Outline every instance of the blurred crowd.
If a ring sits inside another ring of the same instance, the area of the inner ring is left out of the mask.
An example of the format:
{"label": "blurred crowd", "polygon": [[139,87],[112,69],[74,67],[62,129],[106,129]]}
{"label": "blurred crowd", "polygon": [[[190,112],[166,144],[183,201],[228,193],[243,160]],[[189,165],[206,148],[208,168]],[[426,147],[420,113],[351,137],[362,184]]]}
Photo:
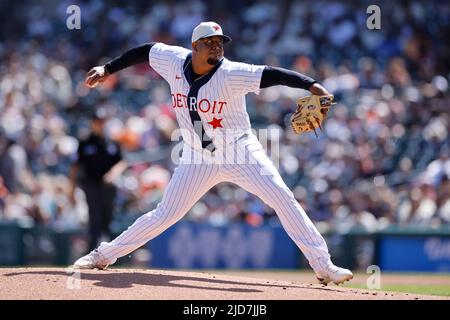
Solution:
{"label": "blurred crowd", "polygon": [[[289,118],[295,107],[295,100],[308,92],[279,86],[262,90],[260,95],[247,95],[248,111],[255,129],[267,128],[279,133],[270,136],[277,148],[268,150],[286,182],[309,215],[321,228],[345,231],[358,227],[372,232],[393,224],[435,227],[450,223],[450,157],[449,116],[450,46],[445,39],[450,39],[450,3],[445,1],[400,1],[378,2],[381,9],[381,30],[368,30],[366,8],[377,1],[217,1],[64,1],[22,2],[3,0],[0,4],[0,209],[0,220],[15,220],[28,225],[43,224],[64,230],[84,227],[87,217],[85,195],[77,189],[75,205],[70,201],[68,171],[77,149],[77,137],[87,136],[89,112],[101,107],[108,113],[107,134],[120,143],[129,168],[115,183],[120,191],[116,200],[116,222],[135,217],[154,208],[159,201],[176,165],[171,159],[179,141],[172,141],[172,133],[177,127],[167,84],[146,64],[133,67],[114,75],[97,90],[88,90],[83,83],[86,72],[92,67],[105,62],[131,47],[144,42],[157,41],[189,47],[192,29],[201,21],[215,20],[234,39],[225,49],[225,56],[232,60],[280,66],[298,71],[313,77],[334,93],[337,101],[317,139],[313,134],[297,136],[290,129]],[[230,184],[220,184],[203,197],[185,218],[220,225],[235,221],[258,225],[275,217],[275,213],[257,198]],[[66,28],[67,7],[75,3],[81,8],[81,30]]]}

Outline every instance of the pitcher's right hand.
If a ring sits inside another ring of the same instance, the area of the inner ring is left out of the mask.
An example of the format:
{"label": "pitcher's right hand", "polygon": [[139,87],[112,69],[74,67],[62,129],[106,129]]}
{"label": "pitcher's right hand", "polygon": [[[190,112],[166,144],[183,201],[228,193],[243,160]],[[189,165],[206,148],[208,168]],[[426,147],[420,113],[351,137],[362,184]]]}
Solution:
{"label": "pitcher's right hand", "polygon": [[85,80],[85,84],[90,88],[95,88],[98,84],[103,82],[108,78],[109,74],[108,69],[104,66],[98,66],[93,68],[89,71]]}

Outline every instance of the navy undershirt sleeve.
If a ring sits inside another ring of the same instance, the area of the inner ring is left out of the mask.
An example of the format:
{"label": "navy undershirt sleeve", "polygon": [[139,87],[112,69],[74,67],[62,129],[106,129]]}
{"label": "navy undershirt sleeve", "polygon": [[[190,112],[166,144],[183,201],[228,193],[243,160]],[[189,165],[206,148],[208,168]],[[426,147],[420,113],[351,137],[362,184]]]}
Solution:
{"label": "navy undershirt sleeve", "polygon": [[291,87],[304,89],[309,90],[310,86],[317,82],[313,79],[307,76],[297,72],[277,67],[267,66],[263,71],[261,79],[260,88],[265,88],[277,85],[283,85]]}
{"label": "navy undershirt sleeve", "polygon": [[126,68],[130,66],[146,62],[148,61],[149,55],[150,50],[155,43],[155,42],[143,44],[126,51],[120,56],[108,62],[105,66],[109,73],[112,74],[116,72]]}

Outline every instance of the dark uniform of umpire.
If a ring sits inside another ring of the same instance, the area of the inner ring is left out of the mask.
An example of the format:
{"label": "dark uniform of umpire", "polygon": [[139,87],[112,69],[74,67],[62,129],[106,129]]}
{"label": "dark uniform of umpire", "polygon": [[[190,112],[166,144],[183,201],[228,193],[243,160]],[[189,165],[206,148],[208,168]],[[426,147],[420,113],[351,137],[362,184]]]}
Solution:
{"label": "dark uniform of umpire", "polygon": [[116,188],[112,183],[117,172],[123,170],[118,168],[124,165],[119,145],[105,137],[104,132],[104,124],[106,119],[101,115],[97,113],[91,117],[91,132],[87,139],[79,141],[77,156],[77,160],[73,163],[70,176],[72,184],[72,200],[74,203],[74,191],[77,180],[79,185],[85,193],[89,212],[89,234],[90,232],[89,246],[91,250],[98,246],[98,242],[105,233],[111,240],[110,224],[112,219],[114,199],[116,194]]}

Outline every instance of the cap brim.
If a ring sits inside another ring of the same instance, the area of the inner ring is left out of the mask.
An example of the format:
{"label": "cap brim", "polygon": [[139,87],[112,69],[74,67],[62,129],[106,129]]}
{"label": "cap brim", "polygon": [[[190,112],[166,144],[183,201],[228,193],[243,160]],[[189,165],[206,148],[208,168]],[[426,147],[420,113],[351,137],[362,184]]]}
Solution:
{"label": "cap brim", "polygon": [[198,39],[202,39],[210,37],[217,36],[222,37],[223,41],[223,43],[230,43],[232,41],[231,37],[227,36],[228,35],[224,35],[210,34],[212,35],[207,35],[200,38]]}
{"label": "cap brim", "polygon": [[232,42],[232,41],[231,37],[230,37],[226,35],[222,35],[223,41],[224,43],[228,43]]}

